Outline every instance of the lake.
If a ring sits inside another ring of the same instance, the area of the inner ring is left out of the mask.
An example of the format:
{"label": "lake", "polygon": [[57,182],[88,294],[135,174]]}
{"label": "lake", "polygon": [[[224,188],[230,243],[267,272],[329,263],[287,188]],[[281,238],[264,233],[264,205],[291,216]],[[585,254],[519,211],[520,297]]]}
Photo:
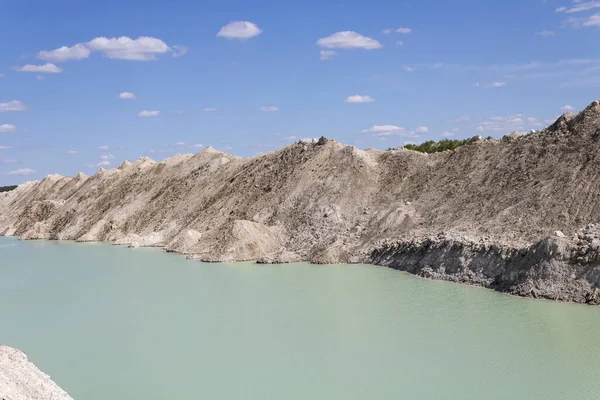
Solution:
{"label": "lake", "polygon": [[77,244],[70,242],[36,241],[23,242],[13,238],[0,238],[0,342],[25,351],[33,362],[76,399],[299,399],[423,399],[505,399],[600,399],[600,308],[511,297],[483,289],[425,280],[389,269],[365,265],[320,266],[304,264],[266,266],[249,263],[223,264],[202,263],[156,249],[131,249],[103,244]]}

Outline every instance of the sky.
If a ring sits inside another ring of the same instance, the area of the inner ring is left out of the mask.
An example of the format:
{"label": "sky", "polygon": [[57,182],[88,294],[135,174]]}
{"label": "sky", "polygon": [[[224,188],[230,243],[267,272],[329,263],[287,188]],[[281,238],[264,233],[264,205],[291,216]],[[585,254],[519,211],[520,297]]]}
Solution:
{"label": "sky", "polygon": [[543,128],[565,111],[578,111],[600,97],[600,1],[564,0],[344,1],[279,1],[107,0],[100,2],[65,0],[1,0],[0,55],[0,185],[16,184],[54,173],[71,176],[81,171],[91,175],[101,167],[108,169],[145,155],[158,161],[177,153],[196,153],[206,146],[247,157],[263,154],[302,139],[325,136],[356,147],[384,149],[427,140],[460,139],[477,135],[499,137],[512,132]]}

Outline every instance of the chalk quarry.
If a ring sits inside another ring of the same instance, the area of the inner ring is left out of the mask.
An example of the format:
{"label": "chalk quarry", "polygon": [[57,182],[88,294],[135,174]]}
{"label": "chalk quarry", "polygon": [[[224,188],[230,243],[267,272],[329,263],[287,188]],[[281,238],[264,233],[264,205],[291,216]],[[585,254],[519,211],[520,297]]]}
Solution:
{"label": "chalk quarry", "polygon": [[74,177],[50,175],[40,181],[23,183],[14,190],[0,194],[0,235],[16,235],[24,239],[107,241],[120,245],[161,247],[201,261],[224,262],[255,260],[265,263],[308,261],[314,263],[370,263],[394,268],[425,277],[478,285],[518,295],[600,305],[600,124],[600,101],[595,101],[578,115],[566,113],[547,129],[525,135],[509,135],[499,140],[475,138],[455,151],[428,154],[402,149],[386,151],[360,149],[323,138],[313,143],[299,142],[262,156],[243,158],[208,148],[197,154],[177,155],[157,163],[145,157],[110,170],[99,169],[93,177],[81,173]]}

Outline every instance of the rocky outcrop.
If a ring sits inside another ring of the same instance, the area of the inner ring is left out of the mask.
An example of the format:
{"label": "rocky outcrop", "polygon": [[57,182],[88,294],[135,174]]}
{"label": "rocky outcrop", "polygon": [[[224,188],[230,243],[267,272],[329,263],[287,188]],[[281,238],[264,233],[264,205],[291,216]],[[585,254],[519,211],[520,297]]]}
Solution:
{"label": "rocky outcrop", "polygon": [[72,398],[50,379],[50,377],[41,371],[32,363],[28,360],[26,355],[22,352],[7,346],[0,345],[0,399],[7,400],[72,400]]}
{"label": "rocky outcrop", "polygon": [[362,150],[326,138],[298,142],[268,154],[245,159],[207,148],[197,154],[177,155],[158,163],[146,158],[108,170],[100,169],[92,177],[81,174],[74,178],[51,175],[38,182],[29,182],[0,195],[0,235],[17,235],[27,239],[69,239],[81,241],[106,241],[129,246],[157,246],[204,261],[235,261],[258,260],[265,263],[307,261],[315,263],[367,262],[394,267],[423,276],[484,286],[521,295],[593,303],[598,301],[597,243],[586,238],[577,236],[600,221],[600,104],[596,101],[579,114],[565,114],[546,130],[507,136],[501,140],[476,137],[454,151],[424,154],[402,148],[388,151]]}

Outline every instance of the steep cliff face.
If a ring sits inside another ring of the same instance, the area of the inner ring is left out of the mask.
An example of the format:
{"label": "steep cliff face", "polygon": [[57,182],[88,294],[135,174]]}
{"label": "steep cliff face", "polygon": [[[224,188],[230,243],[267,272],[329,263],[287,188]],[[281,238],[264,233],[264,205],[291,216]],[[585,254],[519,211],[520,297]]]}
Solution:
{"label": "steep cliff face", "polygon": [[[91,178],[81,174],[74,178],[51,175],[38,182],[30,182],[0,196],[0,235],[19,235],[25,239],[73,239],[81,241],[106,240],[134,246],[158,246],[206,261],[260,260],[264,262],[309,261],[318,263],[373,262],[429,276],[488,286],[518,294],[581,301],[595,294],[597,259],[577,256],[580,230],[600,220],[600,102],[596,101],[578,115],[566,114],[544,131],[518,137],[508,136],[500,140],[476,139],[457,150],[427,155],[403,149],[390,151],[360,150],[328,139],[313,143],[297,143],[268,154],[252,158],[240,158],[208,148],[195,155],[179,155],[158,163],[146,158],[107,171],[101,169]],[[561,278],[566,282],[558,295],[540,283]],[[442,274],[436,265],[449,265],[451,258],[458,268],[446,268]],[[437,238],[434,247],[423,244],[431,237]],[[566,237],[556,237],[555,231],[562,231]]]}

